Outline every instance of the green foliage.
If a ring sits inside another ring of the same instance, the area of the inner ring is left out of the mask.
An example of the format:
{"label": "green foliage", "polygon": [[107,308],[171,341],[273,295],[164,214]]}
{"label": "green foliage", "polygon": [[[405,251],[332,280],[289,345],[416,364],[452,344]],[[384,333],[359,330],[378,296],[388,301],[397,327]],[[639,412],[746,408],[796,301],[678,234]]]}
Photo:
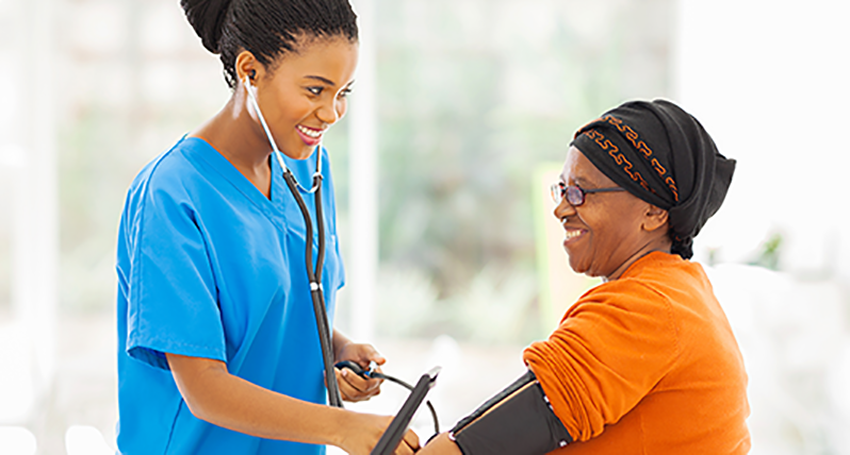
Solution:
{"label": "green foliage", "polygon": [[771,270],[779,270],[780,264],[783,241],[783,236],[779,233],[774,233],[767,238],[761,245],[756,258],[747,263],[750,265],[754,265],[764,267]]}
{"label": "green foliage", "polygon": [[[536,273],[533,213],[529,199],[531,176],[539,162],[562,161],[574,130],[607,109],[630,97],[650,98],[667,95],[669,26],[673,0],[600,0],[595,2],[492,0],[377,0],[373,21],[377,40],[380,273],[407,273],[393,279],[412,288],[397,289],[380,299],[395,302],[384,316],[417,314],[409,326],[384,319],[379,327],[427,336],[445,331],[463,338],[492,341],[497,334],[516,341],[526,339],[535,331],[538,295],[527,279]],[[109,308],[113,305],[115,232],[126,188],[143,165],[212,115],[228,97],[216,58],[204,52],[177,9],[175,23],[185,24],[184,37],[159,53],[145,52],[136,22],[119,55],[75,52],[67,53],[69,96],[59,123],[62,306],[69,308]],[[345,120],[330,131],[325,144],[331,150],[341,229],[345,229],[348,206],[348,128]],[[467,320],[491,307],[489,334],[469,326]],[[91,74],[109,74],[107,90],[93,90],[88,84]],[[142,13],[155,6],[134,4]],[[516,318],[512,330],[501,324]]]}
{"label": "green foliage", "polygon": [[[650,13],[628,2],[602,2],[601,13],[607,22],[598,30],[577,29],[577,19],[588,14],[576,5],[546,1],[547,17],[514,17],[520,3],[505,0],[445,1],[378,1],[378,96],[380,135],[380,257],[383,267],[418,270],[430,278],[436,297],[429,314],[418,327],[406,327],[406,333],[425,333],[438,326],[445,332],[463,338],[491,341],[498,335],[505,340],[522,340],[524,330],[537,324],[525,321],[536,312],[537,290],[519,283],[535,274],[534,223],[529,199],[531,176],[540,161],[563,161],[573,130],[633,94],[649,99],[666,93],[666,80],[638,78],[643,72],[624,73],[625,57],[634,47],[655,45],[644,29],[623,27],[637,15]],[[514,330],[492,321],[482,327],[494,327],[492,333],[481,333],[464,321],[477,321],[476,315],[515,324]],[[666,53],[646,60],[647,72],[665,73]]]}

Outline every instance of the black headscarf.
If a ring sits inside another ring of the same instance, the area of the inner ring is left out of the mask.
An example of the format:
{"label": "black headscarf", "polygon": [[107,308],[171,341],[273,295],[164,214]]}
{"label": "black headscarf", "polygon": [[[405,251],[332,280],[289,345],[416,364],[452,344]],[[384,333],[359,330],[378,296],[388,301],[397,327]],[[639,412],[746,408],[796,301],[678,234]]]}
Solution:
{"label": "black headscarf", "polygon": [[668,211],[673,246],[672,251],[686,259],[692,258],[692,241],[707,220],[718,210],[724,199],[734,173],[735,161],[720,154],[710,136],[695,118],[671,102],[664,100],[651,101],[631,101],[611,110],[578,130],[571,144],[581,151],[595,166],[614,182],[642,200]]}

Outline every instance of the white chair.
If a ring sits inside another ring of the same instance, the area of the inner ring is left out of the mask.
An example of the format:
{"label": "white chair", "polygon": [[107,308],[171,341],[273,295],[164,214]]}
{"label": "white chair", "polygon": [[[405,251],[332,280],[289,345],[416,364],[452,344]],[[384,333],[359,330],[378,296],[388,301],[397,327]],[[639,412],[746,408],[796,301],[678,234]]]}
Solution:
{"label": "white chair", "polygon": [[115,452],[105,441],[100,431],[91,426],[77,425],[73,425],[66,430],[65,440],[67,455],[113,455]]}
{"label": "white chair", "polygon": [[2,447],[4,455],[36,455],[37,445],[35,436],[26,428],[17,426],[0,426],[0,447]]}

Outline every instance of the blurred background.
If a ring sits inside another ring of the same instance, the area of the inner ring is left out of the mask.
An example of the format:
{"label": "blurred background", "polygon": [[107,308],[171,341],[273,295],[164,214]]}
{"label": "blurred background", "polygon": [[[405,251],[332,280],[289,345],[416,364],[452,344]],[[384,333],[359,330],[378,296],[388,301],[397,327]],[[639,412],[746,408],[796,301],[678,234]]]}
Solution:
{"label": "blurred background", "polygon": [[[546,190],[558,173],[573,131],[606,110],[630,99],[671,98],[697,117],[713,136],[722,153],[739,161],[725,204],[696,240],[695,258],[707,268],[738,339],[748,367],[753,454],[850,454],[850,228],[845,186],[850,162],[850,142],[843,136],[850,126],[850,3],[846,0],[769,1],[749,0],[353,0],[361,19],[361,62],[348,116],[330,131],[324,144],[331,150],[348,284],[340,295],[335,326],[356,338],[373,343],[390,359],[385,370],[412,381],[431,366],[444,366],[431,398],[447,427],[523,372],[521,351],[530,341],[546,338],[575,297],[597,282],[573,274],[567,266]],[[114,263],[117,224],[127,187],[140,168],[222,107],[229,95],[217,57],[205,52],[183,16],[178,0],[0,0],[0,454],[97,454],[113,452],[116,415]],[[388,384],[379,398],[354,409],[394,414],[406,395]],[[430,436],[425,413],[413,423],[422,438]]]}

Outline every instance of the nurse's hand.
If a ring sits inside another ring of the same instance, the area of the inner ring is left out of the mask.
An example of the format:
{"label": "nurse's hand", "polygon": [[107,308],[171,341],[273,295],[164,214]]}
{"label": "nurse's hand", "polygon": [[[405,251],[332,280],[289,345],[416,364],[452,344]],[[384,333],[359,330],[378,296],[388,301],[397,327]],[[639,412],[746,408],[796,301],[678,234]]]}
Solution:
{"label": "nurse's hand", "polygon": [[[341,395],[344,400],[352,402],[365,401],[376,395],[380,394],[381,379],[365,379],[347,368],[335,369]],[[337,354],[336,362],[347,360],[353,361],[365,369],[369,368],[370,363],[374,361],[378,366],[383,364],[387,361],[370,344],[348,343],[341,348]],[[380,367],[375,370],[381,372]]]}
{"label": "nurse's hand", "polygon": [[[350,425],[345,425],[341,432],[340,448],[353,455],[367,455],[371,453],[386,429],[392,421],[392,417],[356,413],[352,412],[349,416],[353,418]],[[420,448],[418,436],[411,430],[407,430],[401,441],[393,453],[397,455],[412,455]]]}

